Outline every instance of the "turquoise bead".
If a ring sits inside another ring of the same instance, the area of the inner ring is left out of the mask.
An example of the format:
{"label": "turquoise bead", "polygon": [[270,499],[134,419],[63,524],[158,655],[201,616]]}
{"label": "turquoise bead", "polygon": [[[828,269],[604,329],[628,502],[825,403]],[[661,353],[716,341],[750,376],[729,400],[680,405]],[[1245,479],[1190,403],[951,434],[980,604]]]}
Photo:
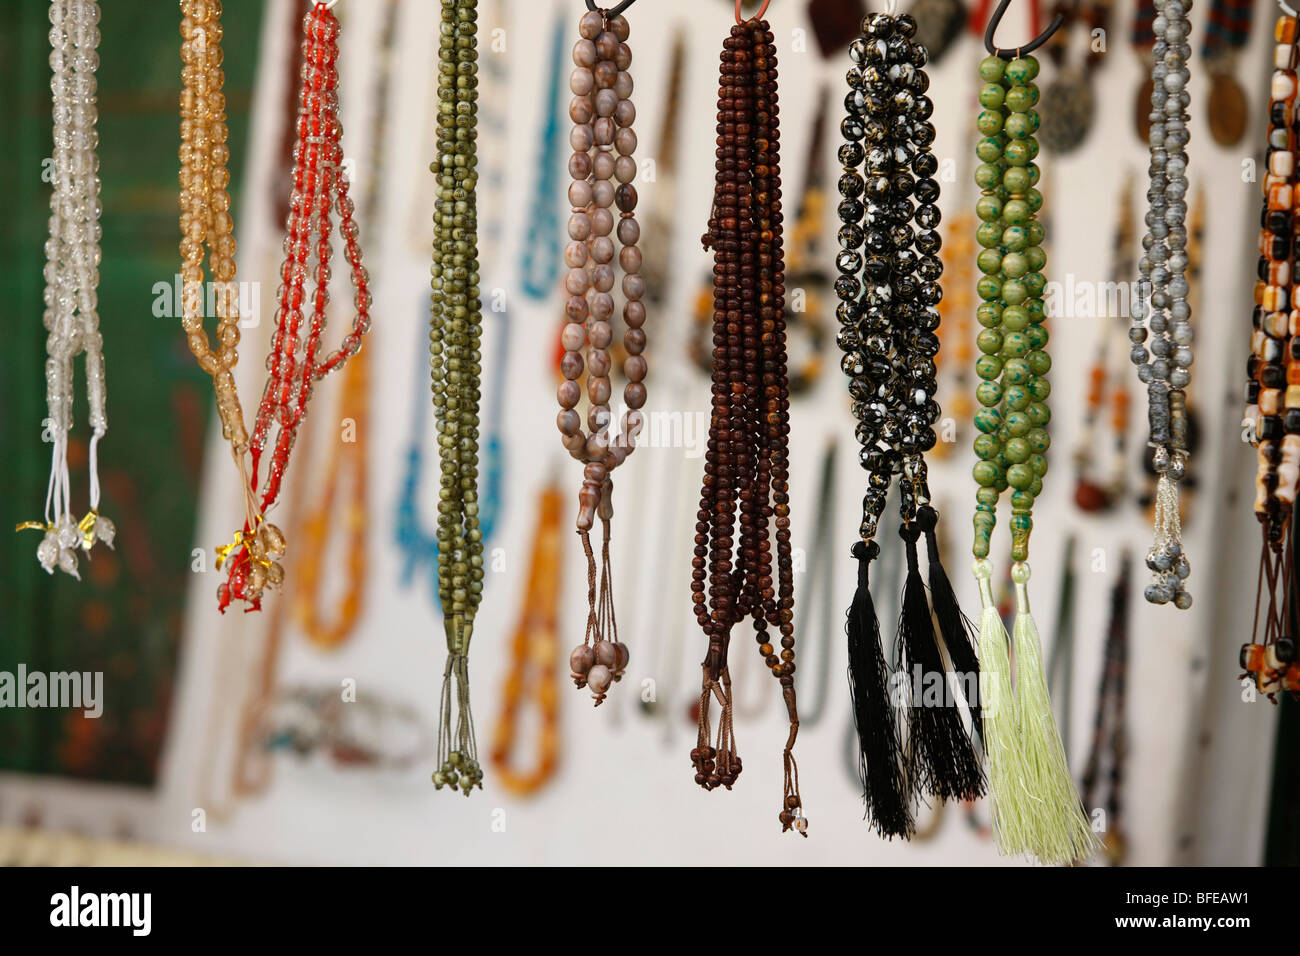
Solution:
{"label": "turquoise bead", "polygon": [[1001,300],[1008,305],[1018,305],[1028,297],[1028,293],[1023,283],[1019,279],[1010,278],[1001,284]]}
{"label": "turquoise bead", "polygon": [[986,136],[977,143],[976,150],[977,157],[984,162],[989,163],[995,162],[1004,155],[1004,151],[1014,144],[1004,144],[1003,137],[999,136]]}
{"label": "turquoise bead", "polygon": [[981,352],[987,355],[998,355],[1003,345],[1003,333],[997,328],[985,328],[978,333],[976,341],[977,347]]}
{"label": "turquoise bead", "polygon": [[1000,383],[996,381],[982,381],[977,387],[976,392],[977,402],[986,407],[993,407],[1001,401],[1003,389]]}
{"label": "turquoise bead", "polygon": [[1013,86],[1006,90],[1004,97],[1004,102],[1008,111],[1016,113],[1023,113],[1033,109],[1037,105],[1039,98],[1039,92],[1036,86],[1023,84]]}
{"label": "turquoise bead", "polygon": [[989,300],[994,300],[999,298],[1002,294],[1003,283],[998,277],[991,275],[985,275],[980,277],[977,283],[977,293],[982,299]]}
{"label": "turquoise bead", "polygon": [[986,274],[995,274],[1001,271],[1004,257],[997,249],[989,248],[981,250],[977,257],[977,266],[980,271]]}
{"label": "turquoise bead", "polygon": [[1007,64],[1004,71],[1005,75],[1013,84],[1024,85],[1032,82],[1037,76],[1039,72],[1039,65],[1035,58],[1031,57],[1018,57]]}
{"label": "turquoise bead", "polygon": [[[1009,251],[1025,251],[1028,244],[1028,234],[1022,225],[1011,225],[1002,230],[999,237],[1002,248]],[[994,225],[986,223],[980,225]]]}
{"label": "turquoise bead", "polygon": [[978,68],[979,76],[985,83],[996,84],[1002,79],[1006,68],[1006,61],[999,57],[990,55],[982,60]]}
{"label": "turquoise bead", "polygon": [[1006,89],[998,83],[990,83],[982,88],[979,95],[979,101],[982,107],[989,109],[999,109],[1003,106],[1006,96]]}
{"label": "turquoise bead", "polygon": [[1003,310],[1001,304],[995,301],[982,301],[976,310],[976,317],[979,324],[986,329],[997,329],[1001,324],[1001,317]]}
{"label": "turquoise bead", "polygon": [[990,381],[998,378],[1003,369],[1003,361],[995,355],[982,355],[976,362],[976,375],[983,380]]}
{"label": "turquoise bead", "polygon": [[994,436],[986,434],[980,434],[975,439],[973,444],[974,450],[978,458],[985,461],[993,460],[998,455],[1000,445]]}
{"label": "turquoise bead", "polygon": [[1031,213],[1025,200],[1021,199],[1010,199],[1002,206],[1002,217],[1007,223],[1020,225],[1027,223],[1030,218]]}
{"label": "turquoise bead", "polygon": [[991,162],[983,162],[977,165],[975,172],[975,182],[981,189],[988,190],[994,189],[1002,183],[1004,177],[1000,166]]}
{"label": "turquoise bead", "polygon": [[1003,116],[1000,110],[986,110],[980,112],[977,118],[976,128],[982,135],[989,136],[1001,132],[1003,128]]}
{"label": "turquoise bead", "polygon": [[1029,345],[1026,334],[1021,332],[1009,332],[1004,335],[1002,355],[1007,358],[1023,358],[1029,350]]}
{"label": "turquoise bead", "polygon": [[1023,490],[1028,488],[1034,479],[1034,474],[1031,468],[1023,464],[1013,464],[1006,470],[1006,481],[1014,489]]}
{"label": "turquoise bead", "polygon": [[984,221],[994,221],[1000,219],[1003,213],[1003,201],[991,193],[982,196],[977,200],[975,209],[978,217]]}
{"label": "turquoise bead", "polygon": [[1008,331],[1023,331],[1029,327],[1029,316],[1023,304],[1014,306],[1008,306],[1003,309],[1002,324]]}
{"label": "turquoise bead", "polygon": [[1009,252],[1000,257],[1002,272],[1011,279],[1019,279],[1028,272],[1028,263],[1023,254],[1016,252]]}
{"label": "turquoise bead", "polygon": [[1009,384],[1020,385],[1025,385],[1029,383],[1032,377],[1028,362],[1022,358],[1013,358],[1003,362],[1004,381]]}
{"label": "turquoise bead", "polygon": [[994,407],[982,407],[975,412],[973,419],[975,426],[981,433],[991,434],[997,431],[1000,426],[1001,416],[998,410]]}
{"label": "turquoise bead", "polygon": [[1004,230],[999,220],[984,221],[977,227],[976,234],[977,243],[983,248],[996,248],[1003,245]]}

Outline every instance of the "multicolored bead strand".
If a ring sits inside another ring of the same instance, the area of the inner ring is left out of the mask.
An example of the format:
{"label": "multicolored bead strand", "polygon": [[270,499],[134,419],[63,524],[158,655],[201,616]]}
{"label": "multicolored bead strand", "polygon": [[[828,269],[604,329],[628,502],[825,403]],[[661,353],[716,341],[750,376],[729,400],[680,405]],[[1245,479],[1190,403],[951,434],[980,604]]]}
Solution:
{"label": "multicolored bead strand", "polygon": [[[785,288],[775,45],[769,23],[756,17],[742,22],[738,19],[725,41],[721,56],[714,201],[703,243],[714,259],[712,413],[695,537],[691,590],[696,618],[709,642],[702,668],[697,744],[690,753],[697,784],[706,790],[733,786],[743,769],[735,741],[728,653],[733,627],[752,618],[758,650],[782,688],[790,728],[784,750],[784,795],[779,817],[783,829],[807,834],[793,752],[799,726],[794,689],[793,570],[789,522],[789,392],[785,340]],[[715,700],[721,708],[715,737],[709,713]],[[780,630],[779,650],[770,642],[769,626]],[[775,570],[771,541],[775,529]]]}
{"label": "multicolored bead strand", "polygon": [[1247,365],[1245,421],[1251,424],[1250,435],[1258,453],[1254,510],[1263,531],[1259,575],[1262,601],[1257,599],[1252,642],[1241,647],[1240,665],[1260,692],[1275,700],[1278,691],[1300,692],[1300,654],[1287,622],[1286,592],[1292,579],[1294,502],[1300,477],[1300,325],[1300,313],[1295,306],[1295,260],[1297,188],[1297,134],[1295,124],[1297,93],[1298,28],[1295,16],[1282,15],[1276,23],[1274,65],[1270,91],[1269,123],[1259,245],[1260,254],[1252,317],[1251,353]]}
{"label": "multicolored bead strand", "polygon": [[[565,318],[557,424],[566,451],[585,465],[577,526],[588,565],[588,615],[584,640],[569,656],[574,685],[589,688],[598,707],[613,683],[621,679],[629,660],[629,648],[618,639],[609,554],[613,512],[611,472],[633,452],[642,425],[646,391],[645,283],[640,274],[642,256],[636,245],[641,233],[634,212],[637,203],[634,118],[628,24],[625,18],[588,10],[580,20],[570,85],[573,92],[569,200],[572,210],[568,226],[570,242],[565,246]],[[617,259],[624,299],[624,402],[628,410],[619,423],[610,409],[615,269],[614,233],[620,246]],[[598,515],[602,524],[603,540],[599,572],[589,536]],[[584,391],[578,380],[586,372],[587,432],[577,408]],[[617,226],[611,207],[618,209]]]}
{"label": "multicolored bead strand", "polygon": [[[41,426],[47,429],[53,452],[43,520],[19,523],[17,531],[36,530],[44,532],[35,552],[42,568],[51,575],[56,568],[79,580],[77,550],[89,552],[97,541],[112,547],[116,533],[113,523],[98,513],[100,494],[97,447],[107,430],[105,367],[97,307],[102,209],[97,148],[97,81],[100,10],[96,0],[68,0],[49,5],[53,142],[50,211],[46,256],[43,324],[47,331],[45,368],[48,418]],[[89,511],[79,520],[72,511],[68,450],[74,415],[74,358],[84,353],[90,439],[88,445]]]}
{"label": "multicolored bead strand", "polygon": [[1178,487],[1187,470],[1188,428],[1186,394],[1193,357],[1187,277],[1187,152],[1190,96],[1186,90],[1191,52],[1187,11],[1191,4],[1182,0],[1157,0],[1149,140],[1150,153],[1147,224],[1133,308],[1131,360],[1148,392],[1149,443],[1153,450],[1153,465],[1158,476],[1154,522],[1155,539],[1145,562],[1156,578],[1143,592],[1147,602],[1188,609],[1193,601],[1184,584],[1191,570],[1182,548]]}
{"label": "multicolored bead strand", "polygon": [[[482,537],[479,525],[478,460],[482,319],[477,238],[477,112],[478,90],[477,10],[476,0],[442,0],[438,68],[437,157],[430,167],[436,182],[429,338],[432,400],[439,442],[440,480],[437,526],[438,548],[438,588],[448,653],[441,688],[437,770],[431,776],[436,788],[460,789],[466,796],[482,781],[470,704],[468,654],[483,587]],[[457,711],[453,727],[452,702],[454,684]]]}

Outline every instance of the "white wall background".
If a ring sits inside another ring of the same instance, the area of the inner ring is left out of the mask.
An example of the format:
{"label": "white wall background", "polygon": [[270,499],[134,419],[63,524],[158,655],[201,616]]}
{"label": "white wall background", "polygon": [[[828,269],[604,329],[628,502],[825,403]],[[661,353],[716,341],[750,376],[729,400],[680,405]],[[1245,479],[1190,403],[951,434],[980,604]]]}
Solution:
{"label": "white wall background", "polygon": [[[629,677],[597,712],[561,671],[561,768],[533,800],[513,800],[492,782],[468,799],[432,789],[432,758],[407,771],[340,771],[324,761],[277,757],[268,791],[237,801],[228,786],[235,717],[254,682],[265,644],[267,615],[215,614],[216,572],[194,575],[182,668],[160,788],[154,794],[6,777],[0,811],[7,819],[39,800],[47,824],[97,833],[127,830],[149,841],[221,857],[312,863],[694,864],[706,846],[710,860],[746,864],[988,864],[1002,859],[950,809],[931,841],[887,844],[868,833],[848,764],[849,711],[841,617],[856,576],[849,556],[863,485],[837,351],[828,343],[828,367],[816,389],[792,406],[792,477],[794,546],[812,549],[821,454],[832,436],[841,443],[832,558],[835,617],[827,631],[804,629],[806,575],[795,582],[801,675],[806,682],[828,647],[832,655],[829,705],[820,723],[803,727],[796,750],[811,839],[779,834],[783,712],[776,688],[745,651],[737,680],[741,700],[756,701],[760,676],[767,696],[762,716],[741,718],[737,735],[747,771],[734,791],[706,794],[691,782],[686,701],[696,692],[702,641],[688,607],[690,525],[703,462],[680,449],[642,448],[621,471],[615,544],[622,627],[633,651]],[[1033,596],[1040,632],[1051,643],[1065,535],[1079,536],[1071,760],[1078,774],[1086,757],[1111,589],[1125,546],[1135,558],[1128,701],[1130,748],[1124,801],[1130,864],[1255,863],[1260,860],[1272,743],[1272,707],[1240,701],[1235,650],[1247,638],[1257,547],[1249,492],[1254,457],[1240,441],[1240,396],[1255,258],[1258,185],[1242,181],[1242,163],[1261,141],[1274,11],[1262,4],[1238,75],[1250,94],[1252,128],[1239,147],[1220,149],[1206,135],[1204,76],[1194,71],[1191,176],[1209,197],[1194,394],[1203,420],[1200,483],[1187,536],[1196,605],[1188,612],[1146,606],[1140,598],[1149,531],[1132,498],[1105,518],[1085,518],[1074,506],[1070,456],[1081,418],[1099,319],[1053,321],[1053,464],[1035,515]],[[278,665],[280,683],[330,685],[353,677],[361,695],[416,702],[434,725],[445,648],[427,585],[401,590],[393,525],[414,395],[428,388],[412,356],[428,281],[431,115],[438,3],[402,0],[379,230],[362,223],[362,244],[376,285],[372,335],[369,563],[364,616],[349,645],[331,656],[313,650],[290,623]],[[496,536],[506,570],[489,576],[470,663],[480,748],[485,764],[523,590],[539,490],[558,472],[565,497],[561,654],[580,639],[585,613],[582,554],[568,532],[580,477],[555,435],[551,357],[558,302],[534,303],[519,292],[516,273],[535,186],[553,17],[559,9],[573,35],[582,3],[504,0],[510,124],[506,146],[505,241],[499,260],[483,263],[484,285],[506,289],[512,321],[508,368],[486,367],[486,389],[506,387],[506,504]],[[630,11],[641,157],[655,157],[673,30],[684,27],[688,43],[671,307],[651,316],[650,407],[667,411],[705,410],[708,386],[679,360],[697,285],[709,262],[698,241],[710,206],[717,57],[732,5],[714,0],[645,0]],[[1118,190],[1127,171],[1144,194],[1146,152],[1132,130],[1132,101],[1144,67],[1127,41],[1131,6],[1118,3],[1095,88],[1099,115],[1083,148],[1046,166],[1050,219],[1049,280],[1108,281]],[[253,135],[233,151],[246,157],[240,218],[240,278],[258,278],[273,297],[280,242],[264,206],[275,190],[276,113],[282,109],[290,3],[267,2]],[[774,0],[769,14],[780,50],[786,204],[792,211],[802,179],[816,91],[824,81],[840,89],[847,58],[826,62],[815,49],[802,2]],[[357,160],[358,202],[369,178],[371,71],[382,4],[343,0],[344,150]],[[931,72],[938,157],[955,159],[959,184],[971,176],[970,99],[979,47],[966,36]],[[979,603],[964,561],[973,496],[966,449],[931,472],[955,558],[948,569],[969,611]],[[195,548],[226,540],[239,507],[233,467],[213,435]],[[259,396],[272,310],[243,341],[242,392],[249,415]],[[317,448],[337,438],[336,383],[319,388],[310,420]],[[646,720],[631,697],[645,675],[674,701],[671,725]],[[1143,396],[1134,382],[1132,488],[1141,480],[1137,451],[1144,436]],[[1028,33],[1016,4],[998,36],[1005,45]],[[639,183],[643,227],[656,185]],[[682,648],[676,673],[661,662],[673,640]],[[488,316],[484,358],[494,355],[494,322]],[[941,204],[951,214],[961,190],[953,183]],[[1088,568],[1093,549],[1104,549],[1105,571]],[[825,160],[833,188],[835,126]],[[192,831],[193,810],[207,813],[206,831]],[[533,741],[525,726],[520,762],[529,761]],[[1197,45],[1208,7],[1193,10]],[[336,330],[352,317],[341,308],[330,316]]]}

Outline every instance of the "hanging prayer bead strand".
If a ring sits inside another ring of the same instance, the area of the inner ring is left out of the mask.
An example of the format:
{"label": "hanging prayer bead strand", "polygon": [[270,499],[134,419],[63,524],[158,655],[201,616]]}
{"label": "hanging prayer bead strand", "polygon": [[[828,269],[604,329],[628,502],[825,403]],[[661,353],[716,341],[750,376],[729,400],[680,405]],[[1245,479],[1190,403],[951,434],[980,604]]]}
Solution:
{"label": "hanging prayer bead strand", "polygon": [[[696,783],[707,790],[732,787],[743,769],[735,741],[731,679],[726,660],[734,626],[751,617],[759,652],[781,686],[790,727],[784,750],[784,795],[779,817],[783,829],[806,833],[793,750],[799,726],[794,687],[793,570],[790,542],[788,479],[789,390],[785,344],[785,289],[777,95],[777,59],[770,24],[758,18],[742,21],[737,4],[736,24],[724,42],[721,56],[714,201],[703,243],[714,255],[712,414],[696,528],[691,589],[696,617],[710,644],[702,668],[697,744],[691,751]],[[715,738],[710,712],[715,700],[721,707]],[[780,651],[770,642],[769,625],[780,632]],[[770,544],[775,529],[776,557]]]}
{"label": "hanging prayer bead strand", "polygon": [[1185,391],[1190,381],[1193,333],[1187,296],[1187,153],[1190,94],[1185,90],[1191,53],[1187,12],[1191,4],[1182,0],[1157,0],[1152,72],[1151,123],[1148,138],[1150,152],[1147,227],[1133,307],[1131,360],[1148,392],[1149,443],[1153,450],[1153,465],[1158,476],[1154,522],[1155,539],[1145,561],[1155,577],[1143,592],[1147,602],[1189,608],[1193,600],[1184,583],[1191,570],[1182,547],[1178,487],[1187,470],[1188,424]]}
{"label": "hanging prayer bead strand", "polygon": [[[277,559],[285,554],[284,534],[262,517],[277,501],[293,447],[315,384],[355,355],[369,326],[369,279],[361,263],[361,253],[347,180],[343,173],[342,128],[338,118],[338,20],[327,4],[317,3],[303,20],[303,64],[291,199],[275,333],[267,366],[269,374],[248,447],[247,465],[236,449],[245,488],[246,519],[231,543],[218,549],[218,567],[227,565],[227,579],[217,593],[222,612],[234,600],[244,601],[250,610],[260,609],[264,587],[279,585],[284,573]],[[335,349],[321,356],[330,274],[332,215],[337,212],[354,290],[356,313],[352,326]],[[316,263],[309,269],[315,288],[307,290],[308,258],[314,253]],[[270,451],[264,482],[260,480],[263,456]],[[310,304],[311,316],[303,333],[304,308]]]}
{"label": "hanging prayer bead strand", "polygon": [[1294,503],[1300,476],[1300,361],[1296,360],[1295,259],[1295,216],[1297,135],[1293,119],[1297,94],[1297,18],[1285,14],[1278,19],[1275,30],[1274,72],[1270,84],[1269,120],[1259,246],[1260,255],[1252,316],[1251,354],[1247,366],[1245,418],[1252,426],[1250,434],[1257,451],[1254,510],[1261,527],[1262,542],[1252,642],[1241,646],[1240,665],[1259,690],[1275,702],[1279,690],[1300,691],[1300,664],[1296,638],[1290,631],[1289,589],[1293,578],[1293,537]]}
{"label": "hanging prayer bead strand", "polygon": [[[99,515],[98,443],[107,431],[105,368],[97,307],[102,209],[97,148],[97,81],[100,10],[96,0],[71,0],[50,4],[51,80],[53,137],[52,186],[46,255],[43,323],[47,331],[45,374],[48,418],[42,424],[51,438],[51,465],[43,521],[20,522],[16,531],[36,530],[44,532],[35,552],[42,568],[51,575],[56,568],[79,579],[77,550],[89,551],[98,540],[112,548],[116,531],[111,521]],[[74,359],[84,353],[89,427],[88,457],[89,511],[79,519],[74,515],[68,458],[70,434],[73,427],[75,382]]]}
{"label": "hanging prayer bead strand", "polygon": [[[478,457],[482,322],[477,243],[477,9],[474,0],[442,0],[438,72],[437,157],[430,167],[435,176],[436,198],[431,276],[430,341],[431,392],[439,441],[440,477],[438,512],[438,577],[447,655],[441,692],[437,770],[431,775],[436,788],[460,789],[466,796],[482,781],[470,704],[468,654],[483,585],[482,538],[479,525]],[[456,714],[453,726],[452,705],[453,684],[456,698]]]}
{"label": "hanging prayer bead strand", "polygon": [[[590,688],[597,707],[628,666],[629,650],[618,638],[609,553],[613,511],[611,473],[634,450],[646,400],[645,283],[640,274],[642,256],[636,245],[641,233],[634,212],[637,203],[634,118],[627,19],[589,10],[580,20],[570,85],[573,92],[569,200],[572,210],[568,227],[570,241],[564,250],[566,304],[557,423],[565,449],[585,466],[577,527],[588,562],[588,615],[584,640],[569,656],[574,685]],[[610,410],[615,269],[613,232],[619,243],[618,264],[624,301],[624,403],[629,410],[620,425]],[[603,539],[599,570],[589,536],[599,515]],[[578,379],[586,372],[587,432],[577,408],[584,392]],[[617,225],[611,207],[618,209]]]}
{"label": "hanging prayer bead strand", "polygon": [[[859,765],[869,820],[881,835],[910,837],[914,831],[914,804],[920,791],[942,799],[978,797],[985,787],[977,756],[957,708],[928,708],[909,696],[903,710],[907,740],[900,740],[878,620],[868,581],[870,562],[883,550],[876,533],[893,477],[897,476],[907,570],[898,634],[898,666],[907,673],[922,671],[921,681],[947,680],[941,647],[946,644],[955,669],[977,683],[978,663],[938,551],[936,511],[930,506],[925,455],[935,446],[938,336],[941,275],[937,161],[930,149],[935,137],[924,48],[913,40],[917,22],[909,15],[872,14],[862,21],[862,36],[853,42],[839,158],[842,164],[837,295],[843,370],[848,378],[862,465],[869,475],[858,541],[851,552],[859,563],[858,587],[847,617],[850,681],[860,748]],[[924,534],[929,552],[931,604],[919,572],[918,542]]]}
{"label": "hanging prayer bead strand", "polygon": [[[981,689],[987,699],[983,727],[996,840],[1002,853],[1029,853],[1046,863],[1068,863],[1088,857],[1097,844],[1080,804],[1051,707],[1038,632],[1030,610],[1028,549],[1034,505],[1047,470],[1048,358],[1044,307],[1045,229],[1036,216],[1042,205],[1035,133],[1039,126],[1036,59],[993,47],[992,36],[1008,3],[1002,0],[986,30],[985,45],[992,54],[979,65],[982,87],[975,180],[982,193],[975,210],[982,223],[977,230],[980,304],[976,316],[983,328],[977,339],[979,376],[975,476],[978,487],[974,523],[974,572],[981,591],[980,666],[987,677]],[[1016,600],[1012,639],[1008,636],[992,594],[993,565],[988,558],[1000,494],[1011,488],[1012,579]],[[1014,691],[1009,657],[1012,645],[1016,656]],[[1041,36],[1024,47],[1030,49],[1046,37]]]}
{"label": "hanging prayer bead strand", "polygon": [[[240,332],[235,279],[235,245],[229,195],[229,153],[222,66],[221,4],[186,0],[181,5],[182,69],[180,174],[182,322],[188,345],[202,369],[212,377],[218,416],[238,469],[245,502],[246,526],[276,538],[276,533],[261,531],[261,514],[249,482],[247,459],[249,438],[234,376]],[[204,247],[212,273],[217,319],[218,350],[213,351],[204,325]],[[282,573],[277,562],[269,561],[262,572],[275,584]],[[224,582],[218,589],[219,607],[229,603],[229,587]],[[225,551],[218,549],[218,562],[224,561]]]}

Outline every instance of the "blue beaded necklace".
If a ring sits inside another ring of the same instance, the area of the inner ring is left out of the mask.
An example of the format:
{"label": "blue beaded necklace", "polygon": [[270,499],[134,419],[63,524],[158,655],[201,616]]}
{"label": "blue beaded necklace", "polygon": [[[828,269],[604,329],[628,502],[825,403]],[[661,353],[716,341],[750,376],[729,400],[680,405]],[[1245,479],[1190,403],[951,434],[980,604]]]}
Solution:
{"label": "blue beaded necklace", "polygon": [[547,118],[542,140],[540,156],[541,173],[537,181],[532,204],[527,238],[524,243],[520,266],[521,282],[524,293],[533,300],[543,299],[552,292],[559,273],[562,231],[557,199],[563,192],[559,183],[562,146],[559,99],[565,49],[565,30],[562,18],[557,15],[553,27],[547,98],[543,104]]}

